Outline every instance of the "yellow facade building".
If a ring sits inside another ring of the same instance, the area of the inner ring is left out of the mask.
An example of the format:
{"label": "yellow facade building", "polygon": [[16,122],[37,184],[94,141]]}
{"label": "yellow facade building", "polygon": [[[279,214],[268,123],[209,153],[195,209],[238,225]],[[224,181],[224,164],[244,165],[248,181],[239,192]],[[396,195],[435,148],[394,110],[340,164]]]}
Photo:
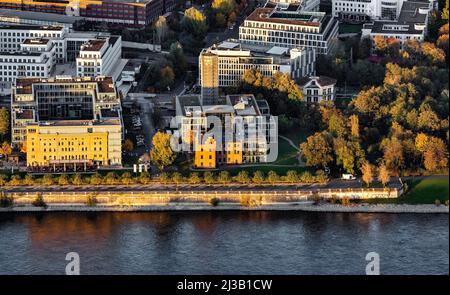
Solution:
{"label": "yellow facade building", "polygon": [[110,146],[110,142],[116,142],[116,145],[121,143],[121,130],[120,123],[110,120],[110,122],[101,124],[91,125],[70,125],[71,122],[66,123],[62,122],[44,125],[36,124],[31,124],[27,126],[27,136],[26,140],[27,152],[27,167],[54,167],[75,169],[76,171],[86,169],[86,166],[102,166],[120,164],[121,160],[120,149],[116,150]]}
{"label": "yellow facade building", "polygon": [[226,146],[226,163],[229,165],[242,164],[243,162],[243,148],[242,143],[238,142],[228,142]]}
{"label": "yellow facade building", "polygon": [[194,147],[195,147],[194,151],[194,168],[216,168],[216,142],[213,137],[208,137],[203,144],[196,141]]}

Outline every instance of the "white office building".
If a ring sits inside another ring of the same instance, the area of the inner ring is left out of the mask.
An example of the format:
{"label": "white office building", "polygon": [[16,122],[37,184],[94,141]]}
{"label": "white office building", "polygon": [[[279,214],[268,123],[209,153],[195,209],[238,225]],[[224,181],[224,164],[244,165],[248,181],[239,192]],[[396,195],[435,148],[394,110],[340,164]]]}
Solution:
{"label": "white office building", "polygon": [[424,41],[427,34],[429,14],[431,8],[428,2],[420,1],[404,1],[398,16],[395,20],[384,20],[374,21],[370,23],[364,23],[362,31],[362,37],[368,37],[372,39],[377,36],[385,38],[385,39],[392,38],[399,40],[401,44],[409,40]]}
{"label": "white office building", "polygon": [[291,48],[295,48],[302,47],[314,49],[317,54],[329,54],[333,49],[336,42],[338,31],[338,22],[332,17],[323,12],[317,12],[303,11],[299,8],[295,9],[283,9],[278,6],[271,8],[258,8],[247,17],[239,29],[239,38],[241,42],[264,46],[275,46]]}
{"label": "white office building", "polygon": [[265,76],[270,77],[279,72],[288,74],[291,78],[295,79],[315,74],[315,69],[316,55],[314,50],[310,48],[290,48],[271,46],[259,46],[238,42],[240,41],[231,39],[221,43],[205,49],[200,53],[199,62],[199,80],[202,91],[202,98],[205,103],[213,103],[217,100],[219,93],[218,89],[222,87],[233,87],[238,86],[247,70],[253,69],[258,70]]}
{"label": "white office building", "polygon": [[20,45],[20,49],[16,51],[6,51],[0,52],[0,87],[2,90],[9,89],[18,77],[31,77],[48,78],[53,72],[55,64],[55,46],[47,39],[40,38],[38,39],[27,39]]}
{"label": "white office building", "polygon": [[110,76],[121,59],[121,51],[122,45],[120,36],[110,36],[112,37],[107,37],[91,40],[82,45],[80,50],[79,55],[76,59],[77,69],[77,76],[82,77],[88,76],[90,77],[94,77],[99,75]]}
{"label": "white office building", "polygon": [[[337,18],[343,21],[356,22],[365,22],[371,20],[396,20],[398,17],[402,8],[403,4],[406,0],[332,0],[332,15]],[[437,0],[419,0],[415,2],[428,3],[432,9],[437,8]]]}

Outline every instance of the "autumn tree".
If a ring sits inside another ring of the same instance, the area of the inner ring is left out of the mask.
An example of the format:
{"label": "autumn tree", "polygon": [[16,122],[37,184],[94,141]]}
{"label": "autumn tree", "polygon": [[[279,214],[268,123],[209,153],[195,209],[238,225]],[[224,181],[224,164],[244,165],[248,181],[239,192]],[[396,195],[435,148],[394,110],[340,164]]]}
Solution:
{"label": "autumn tree", "polygon": [[307,138],[307,141],[301,144],[300,147],[302,154],[306,161],[307,166],[320,166],[324,167],[333,160],[332,153],[332,149],[330,144],[325,133],[317,133]]}
{"label": "autumn tree", "polygon": [[200,36],[204,36],[206,33],[208,29],[205,15],[200,11],[194,7],[192,7],[186,10],[185,11],[184,16],[181,22],[186,31],[194,35]]}
{"label": "autumn tree", "polygon": [[134,147],[133,141],[132,140],[127,138],[127,140],[126,138],[123,144],[123,150],[129,153],[129,152],[133,151]]}
{"label": "autumn tree", "polygon": [[0,109],[0,136],[3,136],[8,133],[9,129],[10,119],[9,111],[5,108],[3,107],[1,108]]}
{"label": "autumn tree", "polygon": [[159,44],[160,43],[165,39],[169,29],[166,18],[163,16],[159,16],[156,22],[155,23],[155,29]]}
{"label": "autumn tree", "polygon": [[172,149],[170,144],[170,140],[171,136],[169,134],[161,132],[157,132],[152,139],[152,147],[150,151],[150,158],[152,163],[157,166],[162,172],[165,167],[171,165],[175,161],[176,155]]}
{"label": "autumn tree", "polygon": [[386,166],[383,163],[379,166],[378,171],[378,180],[382,183],[385,188],[388,183],[389,183],[390,179],[390,175],[389,171]]}
{"label": "autumn tree", "polygon": [[358,115],[354,115],[356,114],[350,116],[349,121],[350,132],[351,136],[355,138],[359,138],[359,120]]}
{"label": "autumn tree", "polygon": [[220,183],[225,184],[230,182],[231,181],[231,177],[228,171],[221,171],[218,176],[217,181]]}
{"label": "autumn tree", "polygon": [[365,161],[361,168],[363,182],[366,183],[366,184],[368,188],[373,181],[374,176],[373,169],[372,165],[369,162]]}
{"label": "autumn tree", "polygon": [[403,169],[404,165],[404,161],[405,157],[402,142],[398,139],[394,137],[392,138],[388,138],[383,140],[381,144],[383,151],[383,158],[385,164],[389,170],[395,172],[399,172]]}
{"label": "autumn tree", "polygon": [[2,154],[7,160],[9,156],[12,152],[12,148],[11,145],[7,142],[3,142],[3,143],[0,148],[0,154]]}
{"label": "autumn tree", "polygon": [[448,150],[447,146],[443,140],[439,138],[433,137],[429,140],[426,149],[424,153],[424,164],[425,168],[429,171],[438,171],[447,168],[448,164]]}

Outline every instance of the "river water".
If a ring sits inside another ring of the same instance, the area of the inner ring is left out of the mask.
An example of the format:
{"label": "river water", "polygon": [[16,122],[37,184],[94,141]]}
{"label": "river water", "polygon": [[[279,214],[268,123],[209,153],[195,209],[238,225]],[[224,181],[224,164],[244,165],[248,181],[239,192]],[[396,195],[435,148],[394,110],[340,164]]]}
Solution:
{"label": "river water", "polygon": [[215,211],[205,212],[78,213],[0,213],[0,274],[64,274],[67,262],[65,258],[68,252],[79,253],[81,274],[364,274],[367,262],[365,258],[368,252],[378,252],[380,259],[380,270],[382,274],[449,274],[449,220],[447,214],[367,214],[255,211]]}

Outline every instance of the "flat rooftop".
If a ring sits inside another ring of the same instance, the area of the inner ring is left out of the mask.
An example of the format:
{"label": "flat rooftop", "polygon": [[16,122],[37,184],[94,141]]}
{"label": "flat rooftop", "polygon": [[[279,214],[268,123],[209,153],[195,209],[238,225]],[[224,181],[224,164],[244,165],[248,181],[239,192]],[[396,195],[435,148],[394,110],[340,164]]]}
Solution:
{"label": "flat rooftop", "polygon": [[114,82],[111,77],[99,76],[94,77],[54,77],[46,79],[44,78],[16,78],[16,94],[32,94],[32,88],[33,84],[54,84],[77,83],[97,83],[100,93],[110,93],[115,92]]}
{"label": "flat rooftop", "polygon": [[372,23],[367,23],[363,25],[363,29],[371,29],[372,33],[381,33],[404,34],[421,34],[425,31],[420,25],[426,25],[429,10],[428,6],[428,2],[420,1],[404,1],[398,19],[393,21],[375,21]]}
{"label": "flat rooftop", "polygon": [[37,30],[56,31],[60,31],[64,28],[63,26],[59,26],[53,25],[52,26],[46,25],[36,25],[18,24],[6,25],[0,24],[0,30],[4,29],[9,30]]}
{"label": "flat rooftop", "polygon": [[48,44],[49,41],[50,43],[50,40],[46,38],[29,38],[24,40],[23,44],[32,45],[44,45]]}
{"label": "flat rooftop", "polygon": [[98,51],[104,46],[107,41],[106,39],[97,39],[93,40],[90,40],[81,46],[80,51]]}
{"label": "flat rooftop", "polygon": [[299,25],[314,26],[320,26],[322,22],[324,22],[325,17],[325,13],[321,12],[293,11],[295,12],[273,8],[257,8],[245,19],[248,21],[252,21],[267,22],[285,24]]}
{"label": "flat rooftop", "polygon": [[72,16],[56,14],[31,11],[27,11],[8,9],[0,9],[0,17],[15,17],[21,19],[54,22],[64,24],[72,24],[79,20],[84,19],[81,17]]}
{"label": "flat rooftop", "polygon": [[98,120],[69,120],[47,121],[41,121],[37,123],[32,123],[28,124],[28,126],[35,125],[37,125],[41,127],[50,127],[71,126],[77,126],[84,127],[104,125],[119,125],[121,124],[120,119],[110,118],[106,119]]}

